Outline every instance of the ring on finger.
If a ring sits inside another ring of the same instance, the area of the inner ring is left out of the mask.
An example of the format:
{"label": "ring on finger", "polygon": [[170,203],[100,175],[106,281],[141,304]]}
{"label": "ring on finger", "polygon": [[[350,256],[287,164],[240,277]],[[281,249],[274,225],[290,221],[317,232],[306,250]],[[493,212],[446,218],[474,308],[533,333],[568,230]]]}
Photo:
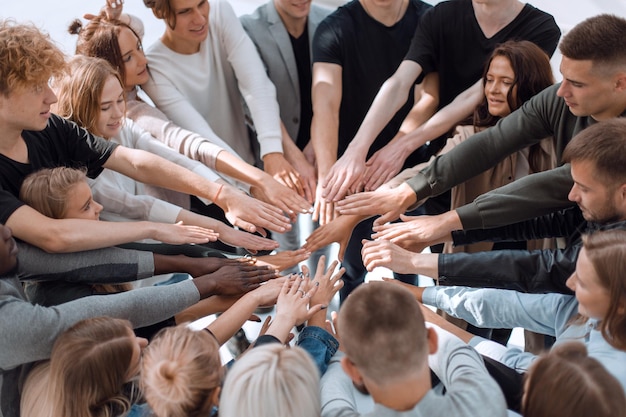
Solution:
{"label": "ring on finger", "polygon": [[295,292],[302,292],[302,296],[303,298],[306,294],[304,290],[300,289],[299,289]]}

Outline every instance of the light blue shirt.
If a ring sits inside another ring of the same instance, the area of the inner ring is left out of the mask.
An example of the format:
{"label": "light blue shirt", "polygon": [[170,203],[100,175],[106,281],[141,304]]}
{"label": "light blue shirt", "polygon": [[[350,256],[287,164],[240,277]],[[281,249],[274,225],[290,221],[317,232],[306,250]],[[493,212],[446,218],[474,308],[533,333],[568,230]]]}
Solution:
{"label": "light blue shirt", "polygon": [[[597,320],[573,321],[578,313],[578,302],[574,296],[559,294],[531,294],[499,289],[478,289],[463,287],[447,287],[440,286],[426,288],[423,295],[424,304],[431,305],[479,327],[492,328],[503,328],[522,327],[528,330],[557,337],[555,344],[572,341],[578,341],[586,345],[589,356],[599,361],[622,385],[626,391],[626,353],[609,345],[600,332]],[[517,348],[505,348],[500,358],[494,358],[508,366],[521,372],[525,372],[537,356],[529,352],[524,352]],[[486,339],[476,337],[469,343],[476,347]]]}

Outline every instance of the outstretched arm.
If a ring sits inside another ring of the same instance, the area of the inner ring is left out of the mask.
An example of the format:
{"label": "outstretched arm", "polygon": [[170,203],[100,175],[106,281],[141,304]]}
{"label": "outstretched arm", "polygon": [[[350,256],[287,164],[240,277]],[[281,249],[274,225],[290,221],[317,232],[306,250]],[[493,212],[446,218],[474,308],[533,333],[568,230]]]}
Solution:
{"label": "outstretched arm", "polygon": [[208,328],[215,337],[220,345],[225,343],[238,331],[254,312],[255,309],[260,306],[267,306],[275,304],[284,283],[287,277],[282,277],[271,281],[246,294],[227,309],[210,324]]}
{"label": "outstretched arm", "polygon": [[218,184],[207,180],[200,176],[188,170],[155,155],[142,151],[118,146],[104,165],[105,168],[109,168],[121,173],[141,182],[205,198],[214,202],[227,213],[227,218],[235,225],[252,232],[265,228],[282,233],[290,228],[289,219],[285,217],[280,209],[253,199],[229,185]]}
{"label": "outstretched arm", "polygon": [[413,252],[421,252],[426,246],[451,241],[451,232],[462,228],[460,220],[455,210],[452,210],[439,215],[431,216],[424,215],[420,216],[405,216],[401,215],[402,222],[379,225],[375,225],[373,229],[374,233],[372,238],[387,240]]}
{"label": "outstretched arm", "polygon": [[403,60],[394,75],[382,85],[360,127],[343,156],[337,162],[327,174],[323,184],[325,190],[323,197],[332,202],[340,201],[349,191],[357,188],[362,181],[365,170],[365,162],[368,150],[377,136],[407,100],[410,91],[422,70],[421,66],[415,62],[408,60]]}
{"label": "outstretched arm", "polygon": [[104,222],[92,220],[74,219],[52,219],[45,216],[28,206],[24,205],[17,209],[7,220],[6,225],[12,229],[15,237],[49,252],[55,253],[80,251],[103,248],[148,238],[172,244],[195,243],[205,243],[215,239],[215,232],[201,227],[148,222]]}
{"label": "outstretched arm", "polygon": [[321,225],[329,223],[335,216],[333,203],[326,199],[324,195],[324,181],[327,174],[331,169],[337,159],[339,122],[339,112],[342,95],[342,67],[336,64],[316,62],[313,66],[312,95],[313,115],[311,129],[311,141],[315,154],[315,159],[317,164],[318,178],[313,219],[319,221]]}
{"label": "outstretched arm", "polygon": [[385,240],[372,240],[374,241],[363,240],[362,256],[364,264],[369,272],[380,266],[386,267],[397,273],[410,274],[418,274],[428,276],[436,279],[438,276],[438,264],[439,254],[423,254],[411,252]]}
{"label": "outstretched arm", "polygon": [[[400,138],[396,138],[387,146],[398,149],[399,155],[406,155],[404,159],[414,151],[429,141],[436,139],[449,132],[452,128],[471,115],[474,110],[480,103],[483,97],[483,93],[482,82],[479,80],[472,86],[460,94],[449,104],[437,112],[418,127]],[[384,182],[370,180],[366,186],[366,190],[374,190]],[[431,73],[425,78],[424,83],[427,83]],[[376,154],[371,159],[371,165],[378,161],[373,160]],[[378,177],[374,174],[368,178],[375,178]],[[387,176],[386,179],[391,179],[391,176]],[[386,157],[386,155],[381,155],[381,157]]]}
{"label": "outstretched arm", "polygon": [[369,191],[374,190],[389,180],[400,171],[404,163],[411,153],[421,145],[413,147],[407,146],[407,140],[409,135],[429,120],[432,115],[436,112],[439,100],[439,88],[438,73],[434,72],[427,75],[421,84],[415,86],[415,104],[403,122],[397,134],[388,144],[376,152],[366,163],[364,190]]}
{"label": "outstretched arm", "polygon": [[353,230],[357,224],[369,216],[339,216],[331,222],[318,228],[306,239],[306,243],[303,247],[311,253],[334,242],[339,243],[340,247],[338,255],[339,260],[343,260],[346,248]]}

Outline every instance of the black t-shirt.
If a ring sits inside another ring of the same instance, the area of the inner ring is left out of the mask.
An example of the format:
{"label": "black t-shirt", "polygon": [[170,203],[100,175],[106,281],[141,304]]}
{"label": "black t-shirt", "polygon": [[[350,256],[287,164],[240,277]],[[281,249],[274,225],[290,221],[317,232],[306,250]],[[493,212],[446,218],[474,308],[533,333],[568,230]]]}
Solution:
{"label": "black t-shirt", "polygon": [[[313,62],[333,63],[342,66],[342,97],[339,114],[338,157],[341,156],[356,133],[381,86],[396,70],[405,56],[420,18],[432,6],[417,0],[410,0],[404,16],[393,26],[387,27],[369,16],[358,0],[353,0],[326,17],[317,28],[313,43]],[[409,99],[382,131],[370,148],[368,156],[386,145],[396,134],[414,102],[412,90]]]}
{"label": "black t-shirt", "polygon": [[24,204],[18,199],[20,188],[26,176],[40,169],[64,166],[77,168],[86,166],[88,177],[95,178],[103,170],[102,166],[108,159],[117,145],[102,138],[94,136],[74,123],[52,114],[46,128],[41,131],[22,131],[22,137],[27,145],[29,163],[25,164],[17,162],[0,154],[0,223],[4,225],[15,210]]}
{"label": "black t-shirt", "polygon": [[513,21],[489,39],[485,37],[476,19],[471,0],[453,0],[440,3],[425,13],[416,31],[408,53],[405,59],[414,61],[422,66],[424,74],[439,72],[440,108],[448,104],[459,94],[468,88],[481,78],[486,61],[497,45],[508,40],[528,40],[538,45],[550,56],[554,53],[560,36],[560,30],[552,16],[532,6],[527,4]]}
{"label": "black t-shirt", "polygon": [[312,116],[311,86],[312,82],[311,59],[310,54],[308,30],[304,30],[303,34],[297,39],[289,35],[296,62],[298,76],[301,101],[300,124],[296,143],[299,149],[302,151],[309,141]]}

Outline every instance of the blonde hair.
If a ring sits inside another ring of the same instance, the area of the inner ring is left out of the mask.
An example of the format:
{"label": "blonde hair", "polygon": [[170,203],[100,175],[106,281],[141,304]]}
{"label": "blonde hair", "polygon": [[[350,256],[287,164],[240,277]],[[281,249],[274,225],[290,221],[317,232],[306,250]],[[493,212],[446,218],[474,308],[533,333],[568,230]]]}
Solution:
{"label": "blonde hair", "polygon": [[320,417],[321,402],[319,390],[319,372],[308,353],[299,347],[288,348],[281,344],[275,343],[254,348],[237,361],[227,375],[220,400],[220,417],[290,417],[294,416],[305,417]]}
{"label": "blonde hair", "polygon": [[67,211],[67,196],[70,190],[76,185],[82,182],[86,181],[86,169],[77,169],[65,167],[58,167],[54,168],[45,168],[28,175],[24,180],[21,187],[19,199],[47,217],[57,219],[64,219]]}
{"label": "blonde hair", "polygon": [[78,416],[83,417],[112,417],[121,415],[130,409],[131,400],[125,392],[128,374],[134,350],[132,326],[129,321],[105,317],[100,317],[80,321],[59,336],[53,347],[50,362],[50,402],[52,417]]}
{"label": "blonde hair", "polygon": [[0,93],[7,98],[13,90],[35,87],[48,82],[51,77],[62,75],[66,67],[64,55],[58,47],[54,44],[49,35],[42,32],[32,24],[19,24],[12,20],[0,20]]}
{"label": "blonde hair", "polygon": [[[78,169],[66,167],[58,167],[54,168],[45,168],[35,172],[26,177],[21,186],[19,199],[31,207],[46,216],[55,219],[61,219],[66,218],[67,210],[67,196],[71,189],[78,184],[87,180],[86,173],[86,169]],[[93,284],[92,287],[97,293],[114,293],[128,291],[132,289],[131,284]]]}
{"label": "blonde hair", "polygon": [[97,128],[98,120],[101,112],[100,103],[104,86],[109,77],[113,76],[119,81],[121,86],[124,85],[119,74],[105,59],[76,55],[68,63],[69,70],[65,76],[55,81],[54,88],[59,100],[54,109],[57,114],[74,122],[96,135],[101,135]]}
{"label": "blonde hair", "polygon": [[141,385],[147,402],[158,417],[207,417],[212,404],[210,400],[216,389],[220,387],[222,375],[218,344],[215,338],[205,331],[193,331],[184,324],[165,329],[158,334],[144,352],[142,363],[141,378]]}
{"label": "blonde hair", "polygon": [[619,381],[607,371],[603,365],[595,359],[588,356],[586,348],[582,343],[570,342],[555,346],[550,352],[539,357],[533,364],[526,375],[525,391],[522,402],[522,414],[526,417],[576,416],[581,417],[617,417],[625,415],[626,405],[626,397],[623,389]]}
{"label": "blonde hair", "polygon": [[20,417],[52,417],[48,393],[50,384],[50,361],[44,361],[31,369],[24,384],[20,401]]}

